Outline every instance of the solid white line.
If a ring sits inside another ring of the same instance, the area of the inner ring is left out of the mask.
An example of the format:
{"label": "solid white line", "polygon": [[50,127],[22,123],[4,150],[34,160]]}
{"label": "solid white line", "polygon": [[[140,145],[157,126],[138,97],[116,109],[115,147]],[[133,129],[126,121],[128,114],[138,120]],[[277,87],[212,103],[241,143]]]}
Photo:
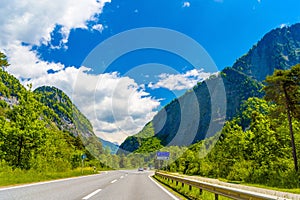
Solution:
{"label": "solid white line", "polygon": [[14,189],[23,188],[28,187],[41,185],[53,183],[57,183],[60,182],[73,180],[80,179],[92,176],[98,176],[103,174],[97,174],[95,175],[91,175],[76,177],[60,179],[56,180],[41,182],[34,183],[22,185],[9,187],[0,188],[0,191],[2,191]]}
{"label": "solid white line", "polygon": [[176,200],[181,200],[179,199],[175,196],[162,186],[151,178],[150,174],[148,177],[152,182],[153,182],[161,189],[166,193],[173,199]]}
{"label": "solid white line", "polygon": [[103,189],[99,189],[86,196],[82,198],[82,200],[86,200],[90,198],[95,195]]}
{"label": "solid white line", "polygon": [[118,180],[114,179],[116,180],[111,181],[111,183],[114,183]]}

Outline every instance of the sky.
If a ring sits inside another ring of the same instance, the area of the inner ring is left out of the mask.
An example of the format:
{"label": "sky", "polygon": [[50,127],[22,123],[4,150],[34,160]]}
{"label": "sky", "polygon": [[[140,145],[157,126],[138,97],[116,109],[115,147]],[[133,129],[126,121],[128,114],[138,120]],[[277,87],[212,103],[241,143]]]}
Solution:
{"label": "sky", "polygon": [[243,55],[268,32],[273,29],[291,25],[300,21],[300,3],[296,0],[242,0],[103,0],[47,0],[43,1],[27,0],[20,1],[14,0],[0,0],[0,50],[6,54],[10,65],[7,70],[21,81],[25,86],[30,83],[36,88],[43,85],[54,86],[64,91],[73,101],[78,108],[86,115],[93,125],[95,134],[106,140],[120,144],[126,137],[137,133],[148,122],[153,118],[157,111],[190,88],[226,67],[232,65],[236,59]]}

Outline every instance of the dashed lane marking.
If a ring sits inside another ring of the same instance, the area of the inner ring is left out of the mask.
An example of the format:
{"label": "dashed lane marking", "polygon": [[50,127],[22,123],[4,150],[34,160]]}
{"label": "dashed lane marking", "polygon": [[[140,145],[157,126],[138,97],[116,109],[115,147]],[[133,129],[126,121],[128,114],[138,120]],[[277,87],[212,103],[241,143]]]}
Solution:
{"label": "dashed lane marking", "polygon": [[82,200],[87,200],[101,191],[103,189],[99,189],[97,190],[82,198]]}

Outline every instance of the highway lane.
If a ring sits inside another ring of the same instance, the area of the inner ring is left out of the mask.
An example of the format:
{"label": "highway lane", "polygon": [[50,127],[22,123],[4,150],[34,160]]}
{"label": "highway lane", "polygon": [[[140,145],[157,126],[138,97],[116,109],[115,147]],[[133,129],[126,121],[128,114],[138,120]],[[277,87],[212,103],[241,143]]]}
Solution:
{"label": "highway lane", "polygon": [[117,200],[119,199],[124,200],[135,200],[133,199],[142,200],[150,200],[155,199],[166,200],[177,199],[175,197],[165,191],[159,186],[149,177],[154,172],[139,172],[136,170],[129,170],[125,171],[121,170],[119,171],[115,171],[105,172],[98,175],[89,176],[53,181],[26,185],[0,189],[0,200],[55,200],[94,200],[99,199],[108,200],[112,199]]}

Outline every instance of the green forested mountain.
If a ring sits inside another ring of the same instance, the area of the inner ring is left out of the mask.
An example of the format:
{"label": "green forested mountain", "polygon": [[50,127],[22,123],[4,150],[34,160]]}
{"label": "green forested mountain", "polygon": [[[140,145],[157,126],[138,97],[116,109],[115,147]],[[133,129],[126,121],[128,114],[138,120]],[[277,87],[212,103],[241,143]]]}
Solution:
{"label": "green forested mountain", "polygon": [[62,130],[66,131],[70,133],[75,137],[79,137],[82,141],[84,145],[94,156],[99,156],[99,154],[103,152],[102,144],[94,133],[93,128],[90,122],[79,110],[72,102],[68,96],[62,91],[54,87],[47,86],[43,86],[36,89],[34,92],[41,103],[53,110],[56,115],[53,118],[58,127]]}
{"label": "green forested mountain", "polygon": [[275,69],[290,69],[290,67],[300,63],[300,23],[293,25],[289,27],[278,28],[273,30],[268,33],[256,44],[249,50],[249,52],[240,58],[234,63],[233,68],[246,74],[262,82],[268,75],[272,75]]}
{"label": "green forested mountain", "polygon": [[[223,129],[219,124],[236,116],[240,109],[241,104],[250,97],[262,97],[264,93],[262,90],[263,85],[262,81],[276,69],[288,69],[300,61],[300,24],[292,25],[294,26],[275,29],[268,33],[255,45],[249,51],[249,52],[237,60],[232,67],[224,68],[217,77],[213,77],[195,86],[192,90],[188,91],[182,96],[177,99],[175,99],[158,113],[148,125],[140,132],[143,133],[145,129],[151,128],[152,132],[147,139],[143,138],[139,138],[139,134],[127,138],[120,147],[126,152],[140,151],[138,149],[143,146],[142,141],[149,141],[151,137],[158,139],[155,146],[166,145],[177,145],[181,146],[197,142]],[[226,116],[223,112],[221,116],[216,113],[212,113],[211,106],[211,90],[209,93],[207,85],[217,84],[219,78],[222,78],[226,92]],[[214,129],[207,132],[209,126],[212,121]],[[195,131],[197,135],[189,135]],[[146,128],[150,123],[152,126],[152,130],[151,127]],[[185,122],[184,128],[180,127]],[[196,97],[192,94],[196,94]]]}
{"label": "green forested mountain", "polygon": [[111,142],[103,139],[101,138],[99,138],[99,142],[100,141],[102,145],[104,150],[108,150],[110,154],[116,154],[119,148],[119,147],[118,145]]}
{"label": "green forested mountain", "polygon": [[[57,93],[56,100],[46,100],[47,95],[43,95],[42,89],[32,92],[21,85],[19,81],[14,77],[0,68],[0,168],[8,166],[14,169],[21,169],[41,171],[45,172],[50,171],[64,171],[75,168],[81,165],[81,155],[85,153],[90,160],[94,158],[85,147],[80,137],[80,131],[84,131],[82,124],[86,124],[87,131],[85,132],[90,134],[90,124],[82,114],[77,110],[75,110],[75,116],[71,111],[73,106],[66,95],[61,92]],[[83,119],[79,124],[72,120],[77,119],[73,116]],[[59,91],[53,88],[48,92],[49,98],[52,91]],[[57,99],[63,100],[59,104]],[[66,126],[69,122],[70,127]],[[72,122],[75,125],[70,125]]]}
{"label": "green forested mountain", "polygon": [[[126,152],[131,152],[135,151],[140,152],[139,148],[144,147],[143,149],[147,150],[146,146],[150,146],[148,150],[154,151],[164,146],[185,146],[194,143],[212,135],[221,130],[224,121],[233,118],[240,107],[242,101],[246,100],[250,97],[262,97],[262,91],[261,93],[262,84],[246,75],[232,68],[226,68],[217,76],[200,83],[181,97],[174,100],[163,109],[153,118],[152,122],[148,123],[141,132],[136,135],[127,138],[119,148],[122,149]],[[226,117],[224,111],[212,110],[211,102],[209,97],[215,94],[214,98],[218,98],[219,92],[217,91],[209,91],[207,85],[219,84],[221,78],[225,86],[226,104]],[[210,124],[211,120],[213,124]],[[209,130],[207,129],[211,126]]]}
{"label": "green forested mountain", "polygon": [[40,102],[52,109],[59,117],[55,120],[60,128],[66,130],[70,131],[74,136],[83,135],[90,136],[94,135],[92,126],[88,119],[85,117],[71,101],[69,97],[62,91],[57,88],[48,86],[43,86],[34,90],[34,92],[39,98]]}
{"label": "green forested mountain", "polygon": [[[285,113],[282,113],[280,106],[268,102],[263,99],[255,98],[249,98],[243,105],[239,115],[226,123],[216,144],[213,149],[206,149],[207,156],[203,157],[201,154],[207,145],[213,141],[213,138],[207,139],[194,144],[179,158],[165,169],[167,170],[187,174],[205,176],[249,183],[261,184],[275,187],[292,188],[300,188],[300,173],[296,172],[294,167],[288,121]],[[295,141],[296,151],[300,152],[300,122],[298,118],[293,118],[293,129],[295,132]],[[296,156],[299,158],[299,152]]]}

